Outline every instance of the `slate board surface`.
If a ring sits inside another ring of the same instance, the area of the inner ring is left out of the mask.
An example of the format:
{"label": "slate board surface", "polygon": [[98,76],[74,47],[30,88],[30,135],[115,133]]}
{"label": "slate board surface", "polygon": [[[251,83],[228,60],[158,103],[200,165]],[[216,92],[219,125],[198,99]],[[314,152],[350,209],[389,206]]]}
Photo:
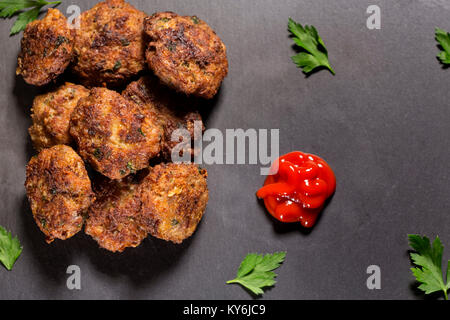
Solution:
{"label": "slate board surface", "polygon": [[[133,0],[132,4],[148,13],[169,10],[185,15],[198,15],[213,27],[227,46],[230,69],[219,95],[207,113],[206,128],[280,128],[280,153],[299,150],[320,155],[331,165],[337,177],[337,191],[314,229],[310,233],[295,225],[281,225],[270,218],[254,194],[264,181],[257,165],[208,165],[210,197],[205,217],[194,236],[178,246],[148,237],[140,247],[113,254],[99,248],[91,238],[82,233],[67,241],[56,241],[48,246],[32,218],[24,188],[25,166],[33,152],[27,132],[31,103],[38,90],[26,84],[14,74],[21,35],[8,37],[13,20],[1,20],[0,93],[1,108],[0,117],[0,224],[19,236],[24,249],[12,272],[0,267],[0,299],[252,299],[250,295],[237,285],[225,285],[225,281],[233,278],[240,262],[247,253],[287,250],[286,262],[278,271],[278,282],[262,299],[421,299],[409,270],[407,233],[419,233],[433,237],[438,234],[446,247],[444,258],[450,258],[450,143],[450,70],[443,69],[436,59],[437,49],[433,34],[436,26],[450,30],[450,2],[443,0],[362,1],[358,0],[237,0],[217,1]],[[290,60],[293,51],[286,27],[289,16],[300,22],[315,25],[327,46],[336,77],[324,70],[307,77]],[[66,267],[72,264],[80,266],[82,290],[69,291],[66,286]],[[368,290],[366,268],[373,264],[380,266],[382,275],[382,290]],[[381,7],[381,30],[368,30],[366,9],[372,3]],[[93,6],[95,1],[65,1],[58,8],[64,12],[69,4],[78,4],[83,11]]]}

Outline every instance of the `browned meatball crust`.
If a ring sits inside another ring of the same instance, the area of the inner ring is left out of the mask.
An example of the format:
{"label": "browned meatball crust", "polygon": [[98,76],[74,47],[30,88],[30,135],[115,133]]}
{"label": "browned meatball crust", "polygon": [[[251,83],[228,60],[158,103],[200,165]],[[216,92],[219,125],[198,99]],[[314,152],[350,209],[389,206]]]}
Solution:
{"label": "browned meatball crust", "polygon": [[160,78],[162,82],[180,92],[209,99],[213,97],[217,92],[228,71],[228,61],[226,55],[226,47],[218,36],[206,23],[195,16],[180,16],[171,12],[164,12],[155,14],[145,19],[144,28],[150,39],[146,53],[146,58],[149,68]]}
{"label": "browned meatball crust", "polygon": [[125,248],[138,246],[147,235],[147,227],[141,213],[141,202],[139,185],[132,180],[133,176],[129,176],[121,180],[112,180],[102,179],[96,190],[97,199],[89,210],[89,216],[86,222],[85,232],[93,238],[103,248],[113,252],[122,252]]}
{"label": "browned meatball crust", "polygon": [[180,142],[172,140],[172,135],[175,130],[180,129],[184,129],[188,131],[191,137],[190,154],[194,154],[193,144],[194,138],[194,124],[197,120],[200,131],[195,138],[201,139],[201,134],[204,130],[201,114],[191,106],[195,103],[187,98],[176,93],[160,84],[159,79],[153,76],[144,76],[138,80],[130,83],[122,93],[123,96],[152,111],[156,114],[164,132],[161,143],[161,152],[163,160],[170,161],[173,148]]}
{"label": "browned meatball crust", "polygon": [[49,244],[56,238],[64,240],[69,238],[81,230],[86,212],[88,208],[94,200],[94,195],[91,188],[91,183],[81,158],[70,147],[63,145],[58,145],[51,148],[42,150],[39,155],[32,158],[28,164],[26,170],[26,180],[25,185],[33,216],[38,226],[46,236],[46,240]]}
{"label": "browned meatball crust", "polygon": [[66,83],[52,92],[37,96],[33,102],[31,118],[33,122],[29,129],[29,133],[34,146],[37,151],[59,144],[70,144],[72,141],[69,131],[69,125],[71,113],[75,108],[79,100],[89,95],[89,90],[82,86],[70,83]]}
{"label": "browned meatball crust", "polygon": [[93,86],[117,85],[135,75],[145,67],[145,47],[143,37],[143,21],[146,16],[144,12],[138,10],[122,0],[108,0],[99,3],[89,10],[82,13],[80,19],[80,27],[76,32],[74,49],[75,53],[75,62],[72,69],[79,77],[83,84]]}
{"label": "browned meatball crust", "polygon": [[206,170],[200,169],[194,164],[178,164],[170,163],[155,166],[151,168],[150,172],[141,183],[142,210],[145,217],[154,223],[147,223],[147,226],[153,226],[148,231],[152,235],[158,238],[176,243],[180,243],[184,240],[192,235],[201,219],[205,210],[208,201],[207,174]]}
{"label": "browned meatball crust", "polygon": [[42,20],[36,20],[29,23],[24,31],[21,43],[21,50],[18,57],[18,66],[16,70],[16,74],[21,74],[24,80],[29,84],[39,86],[47,84],[62,74],[69,64],[73,56],[73,46],[74,32],[69,28],[66,17],[58,10],[49,8],[46,15]]}
{"label": "browned meatball crust", "polygon": [[122,252],[125,248],[138,246],[149,233],[158,238],[176,243],[180,243],[193,234],[204,213],[208,199],[208,192],[206,179],[207,172],[192,164],[162,164],[143,171],[137,176],[130,175],[120,180],[99,179],[96,184],[96,193],[97,199],[89,210],[89,217],[86,222],[85,232],[94,238],[102,248],[115,252]]}
{"label": "browned meatball crust", "polygon": [[131,101],[126,99],[116,92],[103,88],[93,88],[88,97],[81,99],[72,114],[70,124],[70,133],[78,146],[78,150],[82,158],[91,164],[93,168],[111,179],[119,179],[131,173],[149,166],[149,159],[159,154],[162,132],[161,128],[157,123],[156,115]]}

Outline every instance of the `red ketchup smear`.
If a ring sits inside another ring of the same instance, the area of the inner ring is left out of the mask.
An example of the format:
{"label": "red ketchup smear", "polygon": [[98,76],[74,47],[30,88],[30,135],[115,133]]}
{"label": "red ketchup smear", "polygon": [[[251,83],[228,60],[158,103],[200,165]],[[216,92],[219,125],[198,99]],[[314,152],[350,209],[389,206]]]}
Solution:
{"label": "red ketchup smear", "polygon": [[334,193],[336,185],[335,175],[330,167],[324,160],[317,156],[296,151],[278,157],[271,167],[271,173],[275,172],[278,164],[278,173],[267,176],[263,187],[256,192],[257,197],[264,200],[265,207],[272,216],[282,222],[299,222],[305,227],[312,227],[315,223],[319,214],[323,208],[326,200]]}

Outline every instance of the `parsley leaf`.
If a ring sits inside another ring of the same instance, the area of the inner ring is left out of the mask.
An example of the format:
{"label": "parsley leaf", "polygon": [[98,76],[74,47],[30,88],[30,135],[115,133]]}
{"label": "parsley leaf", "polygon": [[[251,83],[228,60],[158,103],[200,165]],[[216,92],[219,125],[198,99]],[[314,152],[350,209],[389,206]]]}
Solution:
{"label": "parsley leaf", "polygon": [[437,56],[442,63],[445,64],[450,64],[450,34],[446,31],[442,29],[436,27],[435,32],[435,37],[438,42],[444,51],[441,51]]}
{"label": "parsley leaf", "polygon": [[12,27],[10,31],[10,35],[13,35],[25,29],[26,25],[30,22],[36,19],[37,19],[40,9],[40,7],[38,7],[31,9],[31,10],[20,13],[17,19]]}
{"label": "parsley leaf", "polygon": [[323,41],[319,35],[315,27],[306,25],[304,27],[299,23],[295,22],[293,19],[289,18],[288,29],[293,34],[293,40],[297,46],[298,46],[305,50],[290,58],[298,67],[302,68],[304,73],[309,73],[318,67],[324,67],[330,70],[333,75],[336,74],[329,63],[327,50]]}
{"label": "parsley leaf", "polygon": [[274,279],[277,275],[272,271],[278,268],[285,258],[287,252],[276,252],[276,253],[263,255],[261,254],[251,253],[246,256],[242,262],[237,272],[237,276],[235,279],[227,281],[226,284],[238,283],[257,295],[264,294],[262,288],[272,286],[277,282]]}
{"label": "parsley leaf", "polygon": [[0,260],[8,270],[11,270],[15,262],[21,253],[22,252],[22,248],[19,241],[17,237],[12,238],[11,233],[6,231],[3,227],[0,226]]}
{"label": "parsley leaf", "polygon": [[[9,18],[18,13],[18,17],[10,31],[10,35],[13,35],[25,29],[26,25],[30,22],[35,20],[38,16],[41,8],[47,5],[57,5],[61,3],[61,1],[48,2],[44,0],[0,0],[0,18]],[[28,8],[33,8],[27,11],[22,11]]]}
{"label": "parsley leaf", "polygon": [[447,281],[446,279],[447,284],[444,283],[442,272],[442,256],[444,248],[438,236],[430,245],[430,240],[426,237],[422,237],[418,235],[408,235],[410,246],[417,252],[410,254],[412,261],[417,267],[411,269],[413,274],[416,278],[416,280],[422,284],[418,287],[427,294],[443,290],[446,301],[448,298],[447,291],[450,287],[450,261],[448,261],[446,275]]}

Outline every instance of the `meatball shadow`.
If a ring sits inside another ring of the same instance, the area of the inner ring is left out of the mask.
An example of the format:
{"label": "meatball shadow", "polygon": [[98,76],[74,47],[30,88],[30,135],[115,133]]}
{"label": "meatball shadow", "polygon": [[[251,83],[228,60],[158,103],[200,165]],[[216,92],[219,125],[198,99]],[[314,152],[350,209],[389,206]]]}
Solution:
{"label": "meatball shadow", "polygon": [[20,75],[16,75],[14,84],[13,93],[16,100],[16,104],[24,113],[29,118],[31,107],[33,103],[34,98],[38,95],[46,93],[56,89],[61,86],[66,82],[77,83],[77,79],[67,70],[56,79],[48,84],[39,87],[27,84]]}
{"label": "meatball shadow", "polygon": [[[34,98],[38,95],[48,92],[53,89],[62,84],[66,81],[64,77],[60,76],[57,82],[41,87],[29,85],[25,82],[21,76],[17,75],[15,78],[13,92],[16,102],[16,106],[23,114],[24,118],[27,122],[27,127],[31,126],[31,109],[33,102]],[[36,153],[32,145],[31,140],[27,134],[27,139],[25,147],[26,154],[28,159]]]}
{"label": "meatball shadow", "polygon": [[161,276],[165,273],[169,274],[171,268],[175,266],[177,262],[186,251],[192,241],[190,237],[181,244],[175,244],[149,236],[136,248],[128,248],[120,253],[113,253],[99,247],[95,241],[85,234],[82,235],[84,239],[89,240],[90,244],[84,244],[84,251],[88,256],[93,265],[101,272],[111,277],[127,276],[131,283],[137,287],[143,286],[147,283],[161,279]]}
{"label": "meatball shadow", "polygon": [[216,95],[211,99],[207,100],[198,98],[196,102],[198,106],[198,110],[202,118],[202,120],[206,128],[208,128],[208,119],[210,118],[212,113],[216,110],[216,106],[220,104],[222,100],[223,92],[227,89],[222,85]]}
{"label": "meatball shadow", "polygon": [[52,282],[56,286],[60,286],[66,277],[66,269],[71,261],[73,241],[62,241],[56,240],[50,244],[45,243],[45,237],[39,229],[34,221],[28,201],[24,194],[21,211],[23,226],[23,237],[21,240],[23,247],[32,255],[36,265],[41,269],[43,274]]}
{"label": "meatball shadow", "polygon": [[35,223],[26,196],[24,196],[21,210],[24,233],[22,244],[31,254],[36,266],[40,269],[42,274],[49,280],[49,285],[61,286],[67,278],[66,270],[69,265],[73,263],[74,259],[83,255],[87,256],[92,264],[100,272],[114,278],[125,276],[130,280],[131,284],[137,287],[144,285],[152,281],[160,280],[163,273],[169,273],[171,269],[187,250],[193,238],[188,238],[181,244],[175,244],[150,237],[146,238],[141,245],[136,248],[127,248],[121,253],[113,253],[99,247],[97,243],[82,231],[70,239],[63,241],[57,239],[50,244],[46,244],[44,236]]}
{"label": "meatball shadow", "polygon": [[48,92],[53,89],[63,84],[66,80],[64,75],[61,75],[56,81],[44,86],[40,87],[30,85],[26,83],[20,75],[16,75],[15,80],[13,91],[13,94],[16,100],[16,104],[24,113],[29,118],[31,107],[33,103],[34,98],[38,95]]}
{"label": "meatball shadow", "polygon": [[[14,84],[13,93],[16,103],[15,102],[16,107],[15,109],[20,111],[25,119],[27,119],[27,127],[31,126],[31,120],[30,116],[31,112],[30,110],[35,96],[40,94],[41,90],[37,87],[31,86],[25,83],[21,76],[16,76]],[[28,136],[25,147],[26,154],[28,159],[35,153],[32,146],[31,141]]]}

